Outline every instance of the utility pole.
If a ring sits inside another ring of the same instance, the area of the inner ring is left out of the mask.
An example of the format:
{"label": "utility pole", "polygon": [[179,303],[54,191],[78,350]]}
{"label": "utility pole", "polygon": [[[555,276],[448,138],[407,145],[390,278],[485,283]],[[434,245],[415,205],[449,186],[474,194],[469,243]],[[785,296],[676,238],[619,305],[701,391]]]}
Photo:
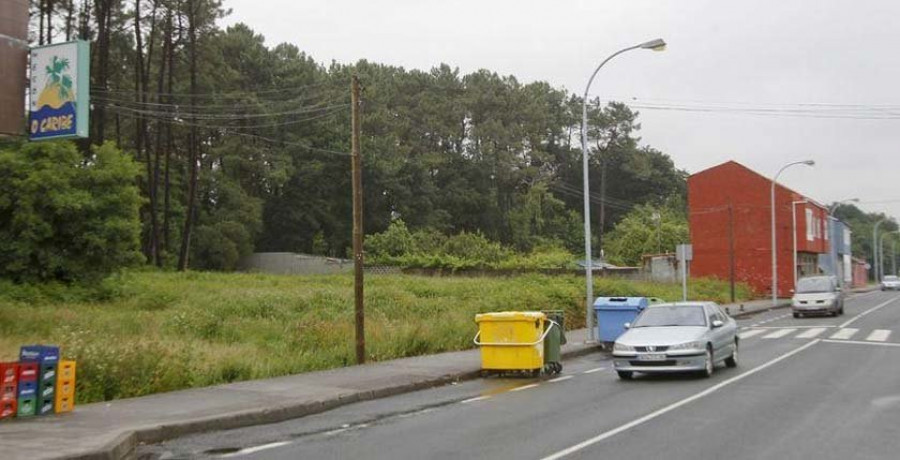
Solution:
{"label": "utility pole", "polygon": [[363,264],[364,260],[363,249],[362,192],[362,180],[360,150],[360,90],[358,78],[355,74],[352,78],[351,90],[352,132],[351,140],[352,160],[353,229],[354,272],[355,302],[355,313],[356,355],[358,364],[365,364],[365,342],[363,284]]}
{"label": "utility pole", "polygon": [[729,238],[730,270],[729,279],[730,277],[730,300],[733,304],[736,301],[735,286],[735,258],[734,235],[734,225],[733,206],[729,203],[728,211],[729,213]]}

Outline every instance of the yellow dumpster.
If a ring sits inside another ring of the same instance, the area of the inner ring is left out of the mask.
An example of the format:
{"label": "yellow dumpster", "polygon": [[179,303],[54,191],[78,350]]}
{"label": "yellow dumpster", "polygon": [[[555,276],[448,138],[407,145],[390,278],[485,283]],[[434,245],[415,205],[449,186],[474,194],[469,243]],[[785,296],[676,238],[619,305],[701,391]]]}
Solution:
{"label": "yellow dumpster", "polygon": [[544,326],[546,318],[545,314],[540,312],[497,312],[476,315],[475,320],[479,326],[479,330],[473,342],[481,347],[482,369],[486,371],[529,371],[533,373],[539,373],[544,365],[544,353],[543,340],[546,333]]}

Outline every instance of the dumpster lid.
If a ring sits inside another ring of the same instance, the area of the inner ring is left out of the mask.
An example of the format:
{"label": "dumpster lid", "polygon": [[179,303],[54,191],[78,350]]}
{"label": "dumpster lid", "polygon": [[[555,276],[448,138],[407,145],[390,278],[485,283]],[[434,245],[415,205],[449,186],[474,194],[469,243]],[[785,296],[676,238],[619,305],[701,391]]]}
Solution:
{"label": "dumpster lid", "polygon": [[478,314],[474,317],[476,322],[487,322],[510,321],[526,321],[545,320],[546,316],[545,313],[532,311],[508,311],[504,312],[493,312]]}
{"label": "dumpster lid", "polygon": [[594,303],[594,310],[615,310],[624,308],[629,310],[646,308],[649,304],[648,297],[598,297]]}

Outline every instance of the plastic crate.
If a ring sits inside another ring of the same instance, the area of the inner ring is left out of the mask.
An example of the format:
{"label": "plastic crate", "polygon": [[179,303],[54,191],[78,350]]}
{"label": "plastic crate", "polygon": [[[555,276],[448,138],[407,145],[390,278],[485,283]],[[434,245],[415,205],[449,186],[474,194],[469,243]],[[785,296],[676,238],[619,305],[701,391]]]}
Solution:
{"label": "plastic crate", "polygon": [[60,355],[58,346],[46,345],[26,345],[21,347],[20,348],[20,362],[58,363]]}
{"label": "plastic crate", "polygon": [[74,410],[75,402],[74,395],[66,395],[61,393],[57,393],[55,403],[55,409],[56,413],[63,413],[70,412]]}
{"label": "plastic crate", "polygon": [[56,381],[51,382],[41,382],[38,386],[38,390],[37,394],[38,398],[49,398],[54,399],[56,392]]}
{"label": "plastic crate", "polygon": [[72,360],[60,360],[57,371],[60,380],[69,380],[74,381],[76,377],[76,361]]}
{"label": "plastic crate", "polygon": [[36,405],[37,399],[34,397],[29,397],[27,398],[19,398],[17,402],[17,411],[16,413],[18,417],[24,417],[31,416],[35,415],[36,411]]}
{"label": "plastic crate", "polygon": [[0,384],[0,401],[14,401],[18,398],[17,385],[16,381],[11,383],[6,383]]}
{"label": "plastic crate", "polygon": [[41,384],[50,383],[54,383],[57,379],[57,370],[58,362],[49,362],[47,363],[41,363],[39,370],[39,381]]}
{"label": "plastic crate", "polygon": [[5,384],[18,382],[18,362],[2,362],[0,365],[0,385]]}
{"label": "plastic crate", "polygon": [[40,402],[38,403],[36,415],[50,415],[55,413],[55,397],[51,396],[52,397],[43,397],[37,400]]}
{"label": "plastic crate", "polygon": [[37,396],[38,388],[38,383],[35,381],[20,381],[17,386],[17,399],[26,398],[33,398]]}
{"label": "plastic crate", "polygon": [[37,381],[38,377],[39,365],[37,362],[20,362],[18,366],[18,379],[19,383],[30,381]]}
{"label": "plastic crate", "polygon": [[17,400],[5,400],[0,402],[0,420],[10,418],[16,416],[17,410]]}

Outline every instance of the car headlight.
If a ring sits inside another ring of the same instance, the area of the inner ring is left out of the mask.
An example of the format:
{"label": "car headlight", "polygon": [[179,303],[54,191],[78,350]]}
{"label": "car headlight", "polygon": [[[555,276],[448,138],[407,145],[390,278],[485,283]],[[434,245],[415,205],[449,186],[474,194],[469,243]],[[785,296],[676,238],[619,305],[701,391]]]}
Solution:
{"label": "car headlight", "polygon": [[634,347],[629,345],[626,345],[615,341],[613,351],[626,352],[631,352],[635,351]]}
{"label": "car headlight", "polygon": [[691,341],[693,342],[688,342],[672,346],[668,349],[671,351],[684,350],[689,350],[704,349],[704,344],[699,341]]}

